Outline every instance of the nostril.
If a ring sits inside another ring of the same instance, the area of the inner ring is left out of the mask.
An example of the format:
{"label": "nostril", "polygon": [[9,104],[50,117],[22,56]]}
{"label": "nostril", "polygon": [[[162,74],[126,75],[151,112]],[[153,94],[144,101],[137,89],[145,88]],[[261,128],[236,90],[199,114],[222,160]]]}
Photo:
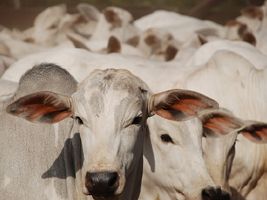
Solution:
{"label": "nostril", "polygon": [[92,189],[93,184],[92,186],[92,182],[91,178],[90,173],[87,172],[85,178],[85,185],[88,190],[90,190],[91,187]]}
{"label": "nostril", "polygon": [[202,200],[230,200],[230,194],[220,189],[222,188],[218,187],[215,187],[217,188],[211,187],[209,187],[202,190]]}
{"label": "nostril", "polygon": [[110,174],[110,177],[108,181],[108,186],[111,187],[112,187],[117,185],[118,175],[116,172],[114,172]]}
{"label": "nostril", "polygon": [[206,187],[203,191],[202,189],[202,199],[205,200],[214,200],[215,195],[216,197],[216,192],[214,188],[210,187],[207,188]]}

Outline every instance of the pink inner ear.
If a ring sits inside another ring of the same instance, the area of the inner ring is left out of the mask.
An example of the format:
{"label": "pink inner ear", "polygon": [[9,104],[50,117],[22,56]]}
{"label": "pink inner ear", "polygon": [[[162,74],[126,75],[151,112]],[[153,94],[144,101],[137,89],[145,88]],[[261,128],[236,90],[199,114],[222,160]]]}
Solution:
{"label": "pink inner ear", "polygon": [[57,115],[53,118],[52,123],[56,123],[66,118],[71,116],[72,114],[73,113],[69,111],[65,111],[63,112],[62,112]]}
{"label": "pink inner ear", "polygon": [[203,127],[209,129],[213,132],[219,134],[225,135],[229,133],[235,129],[241,126],[233,120],[233,119],[229,117],[225,117],[221,116],[219,117],[213,117],[209,119],[205,122],[204,121]]}
{"label": "pink inner ear", "polygon": [[258,143],[267,143],[267,128],[260,128],[262,129],[251,131],[252,132],[248,131],[241,131],[242,135],[253,142]]}
{"label": "pink inner ear", "polygon": [[199,108],[203,108],[208,107],[207,105],[199,100],[195,99],[182,99],[178,101],[180,102],[170,106],[175,110],[177,110],[182,111],[182,112],[187,114],[188,115],[196,115],[197,111],[201,109]]}
{"label": "pink inner ear", "polygon": [[252,136],[250,132],[246,131],[247,132],[242,132],[242,135],[253,142],[258,143],[263,143],[261,139],[259,137],[258,139],[253,136]]}
{"label": "pink inner ear", "polygon": [[71,112],[69,111],[61,111],[54,107],[45,105],[35,104],[33,105],[28,105],[23,107],[22,110],[17,112],[18,115],[24,115],[30,121],[35,121],[47,115],[55,113],[52,118],[52,115],[51,117],[51,122],[54,123],[58,122],[67,117],[71,115]]}
{"label": "pink inner ear", "polygon": [[256,130],[256,134],[260,136],[264,143],[265,142],[266,144],[267,140],[267,128],[263,128],[261,129],[257,131]]}
{"label": "pink inner ear", "polygon": [[36,104],[34,105],[29,105],[24,107],[24,112],[26,112],[28,116],[28,119],[31,121],[33,121],[44,115],[48,113],[55,112],[56,110],[55,108],[47,106],[39,105],[40,104]]}
{"label": "pink inner ear", "polygon": [[58,122],[71,115],[72,113],[71,109],[69,104],[68,97],[62,96],[59,95],[51,92],[49,92],[43,91],[45,92],[40,92],[31,94],[23,97],[11,104],[7,107],[7,112],[13,115],[21,117],[26,119],[30,121],[37,121],[45,123],[54,123]]}
{"label": "pink inner ear", "polygon": [[161,109],[156,111],[155,110],[155,114],[156,114],[166,119],[171,120],[175,120],[175,117],[169,112],[165,110]]}

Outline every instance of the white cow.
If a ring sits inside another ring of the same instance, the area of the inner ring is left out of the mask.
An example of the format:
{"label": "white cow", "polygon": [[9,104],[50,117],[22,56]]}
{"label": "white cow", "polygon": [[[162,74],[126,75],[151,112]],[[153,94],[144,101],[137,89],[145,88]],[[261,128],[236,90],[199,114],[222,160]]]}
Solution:
{"label": "white cow", "polygon": [[141,33],[139,35],[137,38],[133,38],[131,39],[136,39],[136,42],[130,40],[127,42],[131,44],[142,51],[144,56],[150,58],[158,60],[168,61],[173,60],[179,50],[179,46],[180,46],[179,42],[175,40],[173,36],[165,30],[157,29],[153,28],[149,28]]}
{"label": "white cow", "polygon": [[[203,155],[202,142],[201,142],[203,135],[211,141],[215,140],[214,135],[219,135],[225,133],[226,131],[233,130],[240,128],[241,124],[237,124],[240,126],[233,126],[233,123],[229,123],[229,121],[235,118],[225,114],[225,119],[231,119],[228,121],[221,121],[217,119],[218,110],[212,110],[198,115],[199,118],[195,118],[184,122],[171,122],[156,116],[148,120],[148,124],[150,132],[150,140],[145,140],[144,163],[144,168],[140,200],[153,199],[191,199],[196,197],[197,188],[203,188],[203,184],[209,182],[213,185],[213,182],[209,174],[209,168],[206,167]],[[226,191],[221,189],[224,185],[217,184],[217,187],[206,188],[202,191],[203,199],[217,199],[230,200],[230,195]],[[209,131],[209,135],[205,134],[205,128],[208,126],[216,128]]]}
{"label": "white cow", "polygon": [[223,27],[220,25],[210,21],[206,21],[183,15],[173,12],[166,11],[162,10],[158,10],[135,21],[134,24],[141,30],[146,30],[150,28],[155,28],[164,30],[174,36],[174,38],[178,40],[178,42],[182,42],[187,41],[198,32],[203,32],[210,33],[207,35],[212,35],[223,36],[225,31]]}
{"label": "white cow", "polygon": [[121,8],[115,7],[106,7],[102,12],[98,19],[98,22],[92,35],[90,39],[93,40],[105,40],[107,41],[110,36],[114,36],[118,38],[119,40],[124,42],[131,38],[135,36],[139,33],[139,29],[135,27],[132,23],[133,19],[132,15],[127,11]]}
{"label": "white cow", "polygon": [[[167,62],[155,61],[149,60],[135,56],[128,56],[116,54],[102,55],[104,54],[91,53],[85,50],[70,48],[63,49],[56,49],[31,55],[24,58],[20,60],[14,64],[3,74],[2,78],[8,80],[17,82],[24,72],[31,68],[31,66],[39,64],[43,62],[48,62],[57,64],[64,67],[66,69],[74,76],[76,80],[81,81],[94,69],[102,69],[111,67],[116,68],[125,68],[129,70],[133,73],[137,75],[147,82],[150,87],[155,91],[160,91],[165,90],[172,87],[175,83],[178,77],[183,75],[184,68],[180,68],[179,63],[175,62]],[[165,80],[160,84],[158,84],[158,80]]]}
{"label": "white cow", "polygon": [[[212,56],[209,61],[201,66],[196,67],[197,69],[188,76],[184,84],[179,83],[179,87],[183,86],[184,88],[191,89],[201,92],[214,98],[224,107],[232,111],[237,116],[248,120],[267,121],[266,116],[267,109],[265,100],[267,97],[265,90],[267,77],[266,57],[260,54],[256,51],[248,53],[246,49],[241,50],[237,52],[228,50],[222,50],[215,53],[210,52]],[[233,162],[232,171],[230,178],[230,184],[238,192],[240,197],[234,197],[237,199],[265,199],[266,194],[266,190],[263,190],[266,180],[265,174],[266,168],[266,145],[258,145],[257,142],[266,142],[266,126],[262,124],[258,125],[252,125],[249,123],[243,134],[239,136],[235,146],[236,150],[235,158]],[[207,150],[207,157],[212,158],[218,158],[207,161],[213,164],[216,162],[218,166],[222,166],[220,171],[218,167],[214,168],[212,177],[217,177],[217,184],[222,177],[227,178],[226,174],[229,173],[228,167],[225,163],[231,164],[231,156],[233,156],[233,151],[235,140],[229,140],[221,146],[225,148],[217,148],[217,146],[212,149]],[[228,137],[236,138],[236,136],[230,136]],[[252,55],[259,54],[254,57]]]}
{"label": "white cow", "polygon": [[249,60],[253,64],[256,69],[263,69],[267,66],[266,62],[267,60],[266,56],[254,47],[244,42],[240,41],[218,40],[216,41],[209,42],[205,44],[200,48],[195,50],[193,54],[184,65],[185,65],[185,76],[178,79],[181,83],[187,79],[187,75],[193,73],[198,70],[201,70],[201,68],[204,68],[206,64],[207,64],[217,51],[224,50],[228,51],[233,52]]}
{"label": "white cow", "polygon": [[[62,94],[51,92],[38,92],[21,97],[7,107],[7,111],[13,115],[19,116],[28,120],[46,123],[55,123],[72,116],[74,125],[71,132],[67,131],[73,143],[65,143],[65,147],[60,156],[46,172],[40,177],[38,165],[34,168],[27,168],[37,182],[35,191],[39,191],[38,198],[45,199],[86,199],[85,195],[92,194],[94,198],[105,197],[104,199],[137,199],[139,195],[143,162],[143,155],[153,158],[148,146],[143,150],[143,144],[149,144],[149,133],[145,123],[147,118],[153,114],[172,120],[185,120],[195,115],[204,109],[217,107],[217,103],[207,97],[191,91],[172,90],[152,95],[145,83],[125,70],[106,69],[108,70],[95,70],[80,84],[78,90],[70,98]],[[202,159],[191,159],[196,164],[191,167],[197,167],[198,176],[192,178],[197,182],[196,187],[188,188],[185,194],[181,193],[176,197],[196,200],[205,199],[210,199],[214,200],[222,197],[221,190],[213,188],[205,188],[209,185],[214,186],[207,172]],[[34,192],[27,195],[23,193],[29,185],[24,184],[23,192],[20,187],[21,182],[26,181],[22,177],[15,182],[8,176],[4,176],[1,194],[10,198],[17,196],[22,192],[21,199],[32,199]],[[68,192],[63,194],[58,189],[58,178],[68,181],[64,189]],[[201,136],[194,140],[193,149],[197,150],[199,156],[201,156],[200,142]],[[6,135],[9,125],[16,127],[15,121],[2,126],[0,133]],[[35,163],[36,157],[32,153],[31,162]],[[52,180],[52,185],[45,184],[45,180]],[[4,193],[9,188],[17,192]],[[190,140],[185,138],[187,142],[183,145],[191,145]],[[64,165],[66,169],[66,175],[61,170]],[[20,140],[27,139],[27,132],[25,138],[22,134]],[[2,159],[8,159],[10,155],[6,154]],[[168,138],[163,138],[164,142],[168,142]],[[157,163],[151,163],[152,169]],[[180,191],[183,191],[183,184],[177,187],[182,187]],[[189,127],[197,121],[189,123]],[[65,164],[61,160],[64,156]],[[16,151],[17,146],[12,144]],[[196,130],[202,126],[197,125]],[[5,119],[0,122],[5,124]],[[15,128],[14,132],[20,131]],[[186,127],[185,123],[181,128]]]}

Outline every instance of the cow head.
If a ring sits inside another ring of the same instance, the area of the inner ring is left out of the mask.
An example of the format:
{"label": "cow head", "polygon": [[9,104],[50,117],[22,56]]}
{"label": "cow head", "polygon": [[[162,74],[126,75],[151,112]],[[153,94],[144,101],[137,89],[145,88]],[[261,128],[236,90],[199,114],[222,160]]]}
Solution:
{"label": "cow head", "polygon": [[238,142],[237,138],[238,134],[242,134],[246,138],[251,141],[257,143],[267,143],[267,124],[262,122],[248,121],[243,121],[233,116],[229,111],[223,110],[212,110],[204,113],[201,117],[203,124],[204,131],[203,148],[205,160],[210,174],[215,183],[221,185],[226,191],[231,192],[230,187],[228,183],[232,166],[233,161],[235,154],[235,146]]}
{"label": "cow head", "polygon": [[179,50],[178,46],[180,46],[179,42],[169,33],[155,28],[150,28],[143,32],[136,45],[146,56],[158,60],[170,61],[174,59]]}
{"label": "cow head", "polygon": [[128,192],[129,188],[136,187],[140,187],[142,169],[143,141],[147,129],[146,124],[146,119],[150,116],[154,114],[158,115],[164,118],[178,121],[185,120],[192,116],[196,116],[199,111],[209,108],[217,107],[217,103],[211,99],[205,96],[195,92],[176,89],[152,95],[144,82],[126,70],[106,69],[108,70],[96,70],[80,84],[76,93],[70,98],[60,94],[49,92],[38,92],[22,97],[7,107],[7,112],[34,122],[55,123],[71,116],[74,119],[79,131],[82,143],[84,162],[81,170],[84,193],[96,196],[107,197],[120,195],[125,191],[126,195],[139,195]]}
{"label": "cow head", "polygon": [[256,46],[256,38],[253,33],[250,29],[245,23],[237,21],[238,20],[230,20],[226,25],[226,33],[225,38],[231,40],[239,40],[244,41],[251,44],[252,45]]}
{"label": "cow head", "polygon": [[[152,150],[147,150],[145,155],[146,159],[144,162],[151,167],[145,168],[145,174],[143,182],[144,187],[148,186],[147,191],[144,195],[159,195],[160,200],[168,198],[173,199],[205,199],[213,200],[218,199],[229,200],[230,196],[229,192],[223,183],[216,180],[213,175],[215,173],[220,174],[221,170],[219,167],[227,167],[223,165],[217,166],[217,162],[222,156],[215,153],[217,149],[211,149],[210,146],[215,147],[219,146],[223,148],[229,148],[220,144],[228,142],[232,146],[237,135],[229,134],[228,138],[214,136],[226,134],[230,130],[240,128],[241,121],[230,115],[223,115],[221,110],[215,109],[201,111],[196,115],[199,117],[182,122],[173,122],[154,116],[148,120]],[[202,141],[206,140],[211,143],[204,142],[205,151],[203,155],[203,150]],[[209,154],[206,154],[206,151],[213,151]],[[150,147],[146,143],[144,148]],[[165,190],[160,192],[161,188],[165,188]],[[151,188],[152,181],[154,188]],[[232,140],[228,141],[231,136]],[[219,156],[220,158],[212,156]],[[153,157],[150,155],[154,155],[154,160]]]}

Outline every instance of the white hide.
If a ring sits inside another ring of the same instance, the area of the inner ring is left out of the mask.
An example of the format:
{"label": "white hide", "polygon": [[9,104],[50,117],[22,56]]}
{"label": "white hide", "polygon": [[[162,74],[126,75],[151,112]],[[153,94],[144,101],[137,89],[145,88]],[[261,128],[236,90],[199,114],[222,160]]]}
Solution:
{"label": "white hide", "polygon": [[[127,69],[147,82],[150,87],[155,91],[160,91],[171,88],[177,80],[177,77],[182,76],[182,67],[180,71],[179,63],[175,63],[169,62],[170,63],[149,60],[135,56],[127,56],[118,54],[102,55],[104,54],[91,53],[87,51],[78,49],[67,48],[65,49],[56,49],[45,52],[40,53],[31,55],[24,58],[15,63],[3,74],[2,78],[8,80],[17,82],[23,73],[29,69],[33,66],[37,64],[45,62],[49,62],[57,64],[62,67],[68,70],[79,82],[83,80],[89,73],[95,69],[103,69],[112,67],[115,68],[122,68]],[[162,82],[159,85],[159,79]]]}
{"label": "white hide", "polygon": [[199,31],[210,31],[211,33],[219,36],[224,34],[224,28],[221,26],[213,22],[200,20],[195,18],[183,15],[173,12],[158,10],[160,11],[156,11],[137,20],[133,23],[141,30],[146,30],[150,28],[157,28],[165,30],[167,32],[171,33],[179,42],[183,42],[189,40],[192,36],[193,35]]}
{"label": "white hide", "polygon": [[[242,49],[240,45],[240,51],[220,50],[213,54],[209,53],[208,55],[212,55],[207,63],[203,65],[189,75],[183,85],[184,88],[194,90],[200,92],[213,98],[222,106],[232,111],[238,117],[248,120],[254,120],[267,122],[266,114],[267,110],[267,105],[265,101],[267,98],[266,88],[267,84],[267,76],[266,57],[255,50],[253,51],[248,51],[249,49]],[[264,177],[261,177],[261,170],[266,171],[266,145],[260,145],[252,142],[240,135],[236,144],[236,153],[233,164],[232,170],[232,174],[230,177],[230,184],[239,192],[246,197],[252,196],[249,200],[256,199],[264,199],[267,194],[265,191],[257,194],[257,187],[262,188],[266,181]],[[253,192],[254,183],[259,181],[259,185],[257,185]],[[195,59],[195,63],[203,63],[203,61],[199,62]],[[180,83],[178,87],[182,87]]]}

